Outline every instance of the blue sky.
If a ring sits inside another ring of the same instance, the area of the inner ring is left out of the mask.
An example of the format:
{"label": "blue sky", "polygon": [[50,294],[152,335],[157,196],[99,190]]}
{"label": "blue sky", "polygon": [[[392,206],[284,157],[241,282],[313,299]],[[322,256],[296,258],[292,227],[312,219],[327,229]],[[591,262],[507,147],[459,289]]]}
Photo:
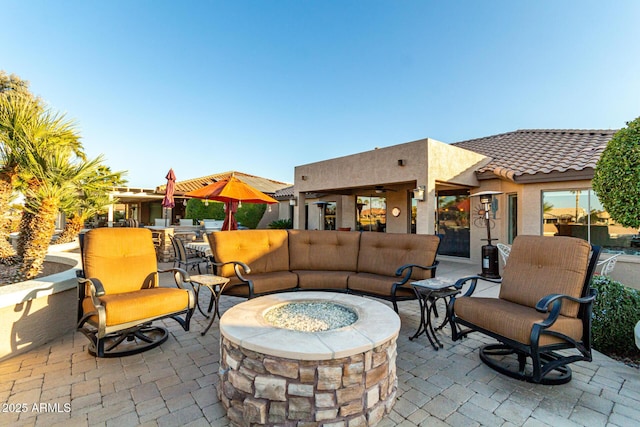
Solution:
{"label": "blue sky", "polygon": [[165,1],[153,0],[71,1],[0,0],[2,10],[0,68],[30,81],[32,91],[78,123],[85,148],[91,157],[102,153],[113,170],[127,170],[130,187],[154,187],[163,183],[166,172],[173,167],[179,181],[231,169],[292,183],[295,166],[428,137],[449,143],[521,129],[542,128],[618,129],[640,115],[640,1],[333,1]]}

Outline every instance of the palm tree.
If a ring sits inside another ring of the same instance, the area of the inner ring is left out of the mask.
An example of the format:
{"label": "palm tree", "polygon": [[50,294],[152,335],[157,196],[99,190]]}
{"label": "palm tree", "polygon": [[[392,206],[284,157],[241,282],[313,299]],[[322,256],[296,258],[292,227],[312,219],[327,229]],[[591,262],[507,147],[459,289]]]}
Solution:
{"label": "palm tree", "polygon": [[77,191],[79,183],[88,181],[100,166],[101,157],[88,161],[80,161],[67,150],[62,149],[31,157],[33,167],[27,181],[28,187],[25,193],[25,213],[21,222],[18,252],[22,259],[18,273],[17,280],[27,280],[35,277],[40,273],[47,251],[55,230],[55,220],[61,205],[69,196]]}
{"label": "palm tree", "polygon": [[98,157],[98,163],[95,169],[87,172],[88,177],[77,182],[78,187],[75,192],[71,192],[62,200],[61,209],[67,216],[65,228],[56,241],[56,244],[68,243],[74,241],[82,229],[86,220],[98,213],[103,212],[106,206],[116,202],[110,198],[109,193],[112,188],[116,186],[121,185],[124,181],[122,177],[123,172],[111,172],[110,168],[101,164],[102,157]]}
{"label": "palm tree", "polygon": [[[39,113],[42,108],[41,101],[33,97],[28,88],[29,84],[15,75],[8,75],[0,69],[0,212],[9,212],[9,205],[13,197],[17,176],[17,165],[16,158],[20,156],[21,146],[14,136],[19,131],[20,125],[25,119]],[[12,263],[15,251],[9,243],[10,219],[4,215],[0,215],[0,261],[7,263]],[[28,103],[16,98],[27,98],[33,101]]]}
{"label": "palm tree", "polygon": [[[72,122],[66,120],[63,115],[52,113],[40,100],[16,91],[0,93],[0,212],[7,212],[8,204],[15,189],[20,186],[30,185],[24,180],[24,176],[28,176],[37,159],[48,153],[62,150],[84,159],[79,139]],[[8,232],[5,224],[0,223],[0,256],[4,261],[13,260],[14,250],[7,242]]]}

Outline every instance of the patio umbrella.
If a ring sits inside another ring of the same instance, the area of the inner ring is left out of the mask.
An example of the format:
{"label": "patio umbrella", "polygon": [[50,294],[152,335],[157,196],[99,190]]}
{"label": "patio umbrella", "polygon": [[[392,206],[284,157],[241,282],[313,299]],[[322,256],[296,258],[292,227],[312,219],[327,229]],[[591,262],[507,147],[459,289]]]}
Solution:
{"label": "patio umbrella", "polygon": [[[162,204],[163,209],[170,209],[175,207],[174,194],[176,177],[172,167],[167,174],[165,178],[167,179],[167,183],[165,193],[165,195],[163,199]],[[167,222],[168,218],[165,210],[165,227],[168,226]]]}
{"label": "patio umbrella", "polygon": [[[227,211],[229,216],[233,216],[237,208],[232,205],[231,202],[238,202],[270,204],[277,203],[276,200],[251,186],[241,181],[232,175],[230,178],[213,183],[196,190],[185,193],[185,197],[191,197],[208,200],[214,200],[224,202],[227,206]],[[237,224],[234,216],[233,220],[225,218],[225,225],[222,230],[228,230],[237,229]]]}
{"label": "patio umbrella", "polygon": [[235,213],[237,212],[239,202],[235,201],[230,201],[225,203],[225,219],[223,225],[221,229],[224,230],[236,230],[238,227],[237,221],[235,217]]}

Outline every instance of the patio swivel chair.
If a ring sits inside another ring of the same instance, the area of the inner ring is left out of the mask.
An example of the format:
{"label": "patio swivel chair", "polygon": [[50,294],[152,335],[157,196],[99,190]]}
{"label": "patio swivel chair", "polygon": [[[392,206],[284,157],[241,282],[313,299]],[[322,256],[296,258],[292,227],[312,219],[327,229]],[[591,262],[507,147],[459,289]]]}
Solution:
{"label": "patio swivel chair", "polygon": [[[164,327],[152,325],[158,319],[171,318],[177,321],[185,331],[189,330],[190,321],[195,307],[195,299],[192,289],[159,287],[157,261],[151,233],[148,229],[136,228],[99,228],[90,230],[81,237],[81,248],[83,269],[78,275],[78,329],[90,340],[89,353],[99,357],[116,357],[134,354],[156,347],[167,340],[168,332]],[[174,275],[187,273],[179,269],[171,269]]]}
{"label": "patio swivel chair", "polygon": [[[500,343],[484,345],[479,352],[480,359],[491,368],[510,377],[534,383],[551,384],[562,384],[571,381],[571,370],[567,365],[580,360],[591,361],[591,314],[596,292],[590,288],[590,283],[600,251],[600,247],[591,245],[582,239],[570,237],[518,236],[514,241],[508,262],[505,266],[502,279],[495,280],[474,276],[458,280],[455,285],[459,289],[469,282],[470,286],[463,296],[451,299],[448,307],[454,342],[475,330],[491,337]],[[499,298],[472,297],[479,279],[501,284]]]}

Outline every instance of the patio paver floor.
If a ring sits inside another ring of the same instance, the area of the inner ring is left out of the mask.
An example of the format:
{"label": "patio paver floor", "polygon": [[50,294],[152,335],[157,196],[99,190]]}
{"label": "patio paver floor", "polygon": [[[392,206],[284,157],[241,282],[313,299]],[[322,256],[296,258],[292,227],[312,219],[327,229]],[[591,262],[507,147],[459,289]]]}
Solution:
{"label": "patio paver floor", "polygon": [[[229,422],[217,397],[219,342],[217,322],[204,337],[200,335],[208,321],[197,312],[193,316],[190,332],[184,332],[176,322],[169,320],[163,322],[170,332],[169,340],[157,348],[138,355],[113,359],[97,359],[86,353],[87,340],[81,333],[71,332],[44,346],[0,363],[0,425],[73,426],[228,426]],[[482,364],[478,357],[478,347],[490,339],[476,333],[457,343],[451,342],[446,327],[443,334],[444,350],[434,351],[424,336],[410,342],[408,338],[415,332],[420,318],[417,301],[399,303],[402,326],[398,340],[397,363],[398,387],[397,400],[391,413],[379,423],[379,427],[396,426],[632,426],[640,424],[640,371],[596,352],[592,363],[573,363],[573,381],[562,386],[541,386],[518,381],[499,375]],[[442,260],[437,276],[455,278],[477,272],[475,266]],[[243,299],[223,297],[221,308],[222,312]],[[498,287],[490,285],[483,290],[484,295],[497,295]],[[163,274],[163,284],[172,284],[172,276]],[[202,291],[203,305],[208,302],[208,294]],[[17,404],[25,411],[16,413]]]}

